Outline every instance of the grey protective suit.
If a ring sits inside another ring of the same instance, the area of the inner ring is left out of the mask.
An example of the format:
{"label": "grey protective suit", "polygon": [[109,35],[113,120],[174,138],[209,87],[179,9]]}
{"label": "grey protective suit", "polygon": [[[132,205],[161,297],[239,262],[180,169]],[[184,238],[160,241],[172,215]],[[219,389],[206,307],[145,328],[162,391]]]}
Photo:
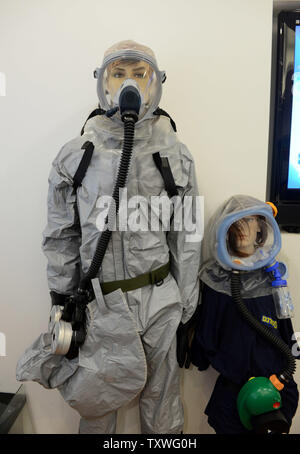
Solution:
{"label": "grey protective suit", "polygon": [[[181,433],[183,426],[183,410],[180,398],[179,371],[176,356],[176,331],[180,320],[184,323],[191,317],[198,302],[199,290],[200,242],[187,242],[185,237],[193,232],[175,231],[173,224],[170,231],[151,231],[149,218],[149,231],[113,231],[99,274],[92,282],[96,297],[87,307],[88,329],[87,336],[77,358],[69,360],[62,356],[52,354],[50,346],[51,337],[50,333],[43,333],[23,355],[17,365],[17,378],[22,381],[29,380],[37,381],[47,388],[58,388],[67,403],[81,414],[80,433],[114,433],[116,424],[116,410],[131,400],[140,393],[139,402],[142,433]],[[65,145],[54,160],[49,179],[48,208],[48,223],[43,233],[43,250],[48,260],[48,281],[50,289],[62,294],[72,294],[77,288],[80,277],[80,267],[85,273],[89,268],[100,232],[95,224],[100,210],[97,203],[99,196],[112,194],[122,148],[123,126],[104,116],[96,116],[87,122],[83,136],[75,138]],[[151,196],[167,195],[162,178],[153,161],[152,154],[159,151],[162,156],[167,156],[181,198],[198,195],[194,164],[190,153],[173,132],[168,117],[153,117],[136,124],[135,139],[127,186],[127,198],[138,195],[145,197],[149,207]],[[103,296],[98,282],[128,279],[157,268],[167,263],[170,258],[171,271],[161,286],[149,285],[123,293],[120,289]],[[92,159],[82,184],[75,194],[72,187],[73,179],[84,151],[81,147],[85,141],[92,141],[95,147]],[[195,204],[193,203],[190,215],[195,218]]]}

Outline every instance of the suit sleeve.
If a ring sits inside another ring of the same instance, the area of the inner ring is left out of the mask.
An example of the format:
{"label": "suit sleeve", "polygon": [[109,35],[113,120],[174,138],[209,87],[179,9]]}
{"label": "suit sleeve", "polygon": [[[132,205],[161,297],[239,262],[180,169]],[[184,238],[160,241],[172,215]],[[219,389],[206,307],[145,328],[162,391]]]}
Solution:
{"label": "suit sleeve", "polygon": [[[170,270],[176,281],[180,292],[183,304],[183,308],[182,323],[184,324],[190,319],[194,312],[199,301],[199,297],[200,285],[198,276],[200,265],[200,259],[202,232],[200,232],[201,222],[200,199],[197,184],[194,161],[189,153],[189,160],[186,159],[185,169],[188,175],[187,185],[183,190],[181,199],[183,207],[182,226],[178,226],[178,220],[176,220],[176,205],[175,205],[173,218],[167,238],[170,254]],[[177,219],[181,218],[178,215]]]}
{"label": "suit sleeve", "polygon": [[47,267],[48,288],[60,294],[67,295],[71,294],[77,289],[80,279],[80,255],[79,250],[81,243],[81,231],[76,201],[76,194],[72,185],[72,180],[62,168],[59,163],[60,153],[53,162],[48,181],[49,185],[48,189],[47,206],[47,224],[43,232],[42,250],[46,257],[48,262]]}

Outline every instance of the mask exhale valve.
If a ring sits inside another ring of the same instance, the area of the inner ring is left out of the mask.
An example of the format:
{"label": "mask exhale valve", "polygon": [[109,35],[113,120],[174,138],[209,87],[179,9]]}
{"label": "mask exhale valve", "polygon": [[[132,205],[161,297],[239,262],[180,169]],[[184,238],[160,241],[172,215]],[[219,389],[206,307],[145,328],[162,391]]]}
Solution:
{"label": "mask exhale valve", "polygon": [[[124,83],[119,95],[119,108],[124,126],[124,137],[123,146],[117,178],[112,197],[114,202],[110,206],[105,222],[107,228],[103,230],[98,240],[95,253],[88,271],[81,280],[78,288],[76,294],[69,297],[62,311],[58,310],[54,310],[52,316],[51,330],[52,334],[52,350],[54,354],[64,355],[69,359],[75,358],[78,354],[80,346],[84,343],[86,335],[85,325],[86,323],[86,306],[93,298],[93,294],[91,280],[96,277],[101,266],[111,235],[115,220],[119,210],[119,190],[125,187],[129,170],[133,147],[135,124],[138,120],[139,112],[141,104],[141,98],[138,90],[134,85]],[[54,319],[57,323],[52,323]]]}
{"label": "mask exhale valve", "polygon": [[131,117],[137,123],[140,108],[141,104],[141,97],[138,89],[136,84],[132,81],[128,80],[123,85],[119,98],[119,107],[122,121],[124,122],[125,117]]}

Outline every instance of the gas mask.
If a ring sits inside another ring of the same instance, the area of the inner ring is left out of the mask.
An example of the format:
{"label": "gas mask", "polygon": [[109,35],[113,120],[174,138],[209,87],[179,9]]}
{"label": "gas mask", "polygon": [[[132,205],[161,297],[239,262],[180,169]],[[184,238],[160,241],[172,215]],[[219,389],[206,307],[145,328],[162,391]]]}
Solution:
{"label": "gas mask", "polygon": [[281,248],[281,239],[279,227],[273,216],[275,208],[271,211],[269,205],[249,208],[231,213],[223,219],[222,223],[217,231],[218,245],[217,250],[219,262],[223,268],[232,270],[243,273],[250,272],[262,268],[265,272],[270,274],[272,291],[277,317],[280,319],[293,317],[294,313],[294,309],[286,281],[282,276],[286,271],[284,264],[280,264],[276,261],[276,257]]}
{"label": "gas mask", "polygon": [[264,206],[254,207],[230,213],[224,217],[217,231],[217,250],[218,260],[221,266],[225,269],[231,269],[239,271],[251,271],[271,265],[275,260],[281,248],[281,239],[279,227],[273,216],[272,211],[268,205]]}
{"label": "gas mask", "polygon": [[158,69],[154,56],[140,50],[124,49],[115,50],[104,57],[102,66],[94,71],[94,77],[98,79],[97,86],[97,92],[101,108],[107,111],[109,116],[113,116],[114,121],[121,122],[121,115],[119,111],[119,101],[122,90],[127,86],[131,86],[138,90],[141,100],[141,104],[138,121],[144,120],[151,117],[158,106],[162,92],[162,83],[166,80],[165,72]]}

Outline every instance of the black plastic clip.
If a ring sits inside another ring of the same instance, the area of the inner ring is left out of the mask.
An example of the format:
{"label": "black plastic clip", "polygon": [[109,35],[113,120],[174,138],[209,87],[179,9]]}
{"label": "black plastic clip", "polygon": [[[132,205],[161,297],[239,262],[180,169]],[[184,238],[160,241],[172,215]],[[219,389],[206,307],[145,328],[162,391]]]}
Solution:
{"label": "black plastic clip", "polygon": [[155,285],[159,287],[160,286],[163,284],[164,280],[165,279],[161,279],[161,280],[155,283]]}

